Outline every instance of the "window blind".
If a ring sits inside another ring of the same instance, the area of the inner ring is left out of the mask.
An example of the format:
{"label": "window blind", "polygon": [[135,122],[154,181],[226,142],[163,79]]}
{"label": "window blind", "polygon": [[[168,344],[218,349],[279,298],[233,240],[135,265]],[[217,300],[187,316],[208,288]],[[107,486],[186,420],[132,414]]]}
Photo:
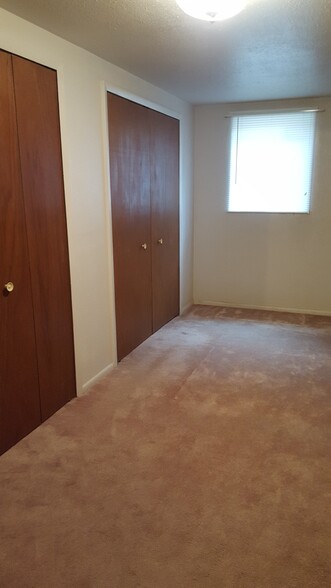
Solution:
{"label": "window blind", "polygon": [[263,212],[308,213],[310,209],[310,199],[312,178],[314,143],[316,112],[282,112],[263,114],[249,114],[234,116],[231,120],[231,140],[228,211],[233,212]]}

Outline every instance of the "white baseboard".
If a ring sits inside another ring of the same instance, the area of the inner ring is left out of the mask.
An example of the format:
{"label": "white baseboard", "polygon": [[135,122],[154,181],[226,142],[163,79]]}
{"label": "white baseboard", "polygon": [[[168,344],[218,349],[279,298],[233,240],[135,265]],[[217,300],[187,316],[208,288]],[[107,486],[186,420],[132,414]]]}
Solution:
{"label": "white baseboard", "polygon": [[108,374],[110,372],[111,372],[114,367],[114,363],[111,363],[84,384],[83,385],[81,391],[82,392],[77,395],[80,396],[84,394],[95,384],[102,378]]}
{"label": "white baseboard", "polygon": [[192,300],[191,302],[187,304],[183,307],[180,310],[180,315],[184,314],[185,313],[193,306],[194,302]]}
{"label": "white baseboard", "polygon": [[289,313],[302,314],[324,316],[331,316],[331,309],[330,311],[311,309],[306,309],[286,308],[269,306],[249,305],[216,301],[206,300],[201,301],[196,301],[193,303],[199,305],[215,306],[232,308],[257,310],[266,311],[285,312]]}

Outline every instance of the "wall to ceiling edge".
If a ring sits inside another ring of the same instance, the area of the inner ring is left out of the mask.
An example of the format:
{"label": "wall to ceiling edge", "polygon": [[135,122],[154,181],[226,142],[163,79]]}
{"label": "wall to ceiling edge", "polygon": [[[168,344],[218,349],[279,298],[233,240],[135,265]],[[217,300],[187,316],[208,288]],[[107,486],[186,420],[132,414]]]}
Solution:
{"label": "wall to ceiling edge", "polygon": [[109,180],[107,154],[107,124],[105,94],[106,88],[137,99],[141,102],[179,118],[181,147],[180,160],[180,263],[181,267],[180,290],[180,307],[182,311],[192,303],[192,110],[190,105],[80,48],[0,8],[0,48],[58,70],[60,121],[61,127],[71,278],[77,383],[78,394],[85,390],[116,362],[113,283],[112,278],[111,237],[109,211]]}
{"label": "wall to ceiling edge", "polygon": [[[194,299],[196,303],[283,310],[331,315],[331,167],[329,162],[331,150],[331,97],[254,103],[202,105],[194,109],[194,235]],[[315,147],[315,161],[310,214],[278,214],[226,213],[227,204],[230,120],[224,115],[232,111],[278,108],[308,108],[312,106],[326,110],[317,115],[317,129]]]}

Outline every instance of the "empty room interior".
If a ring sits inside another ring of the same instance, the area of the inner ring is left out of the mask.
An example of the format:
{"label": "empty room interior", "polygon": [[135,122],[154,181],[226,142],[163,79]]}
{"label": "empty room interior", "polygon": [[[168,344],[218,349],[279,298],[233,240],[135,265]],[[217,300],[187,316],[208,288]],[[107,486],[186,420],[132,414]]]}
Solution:
{"label": "empty room interior", "polygon": [[331,584],[330,464],[331,322],[331,3],[327,0],[134,0],[0,0],[0,455],[0,587],[9,588],[328,588]]}

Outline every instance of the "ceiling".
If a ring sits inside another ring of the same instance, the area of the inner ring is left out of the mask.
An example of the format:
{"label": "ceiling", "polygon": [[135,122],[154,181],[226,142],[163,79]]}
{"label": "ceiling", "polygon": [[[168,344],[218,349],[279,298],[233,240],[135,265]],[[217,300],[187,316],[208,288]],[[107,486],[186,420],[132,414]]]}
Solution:
{"label": "ceiling", "polygon": [[193,103],[233,102],[311,96],[331,95],[331,0],[250,0],[244,12],[231,19],[213,24],[187,17],[172,0],[0,0],[1,7],[70,41],[183,99]]}

